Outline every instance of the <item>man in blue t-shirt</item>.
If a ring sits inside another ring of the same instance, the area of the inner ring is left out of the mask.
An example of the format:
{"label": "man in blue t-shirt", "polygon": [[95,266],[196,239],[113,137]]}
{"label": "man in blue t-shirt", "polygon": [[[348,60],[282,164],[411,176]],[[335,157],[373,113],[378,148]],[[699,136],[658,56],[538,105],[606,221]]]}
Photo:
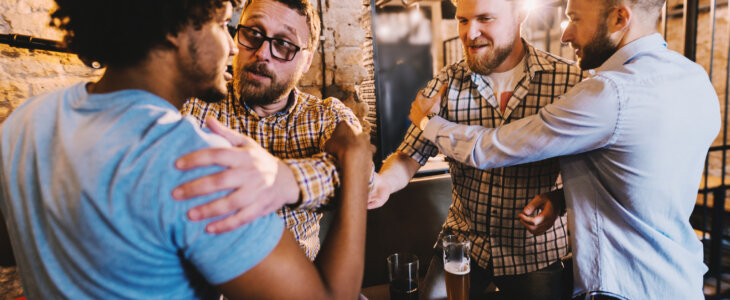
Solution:
{"label": "man in blue t-shirt", "polygon": [[[226,59],[238,51],[226,28],[235,0],[177,1],[151,0],[110,1],[88,0],[70,2],[57,0],[58,8],[52,15],[53,24],[66,31],[66,43],[86,61],[98,61],[107,67],[99,82],[78,84],[27,100],[0,126],[0,203],[28,299],[58,298],[211,299],[222,293],[229,298],[306,299],[356,299],[362,278],[368,174],[359,170],[371,168],[371,162],[359,158],[372,154],[365,136],[357,137],[348,125],[339,125],[324,149],[335,156],[342,171],[341,200],[332,230],[315,265],[310,262],[275,213],[223,234],[213,235],[205,231],[205,223],[192,222],[185,216],[188,209],[224,195],[225,191],[186,201],[176,201],[171,197],[174,187],[195,178],[224,170],[219,165],[182,171],[175,158],[206,147],[232,147],[251,158],[245,163],[277,170],[279,161],[255,143],[214,121],[207,122],[211,131],[201,129],[189,118],[183,117],[177,112],[188,97],[220,100],[226,92]],[[291,179],[274,175],[276,183]]]}

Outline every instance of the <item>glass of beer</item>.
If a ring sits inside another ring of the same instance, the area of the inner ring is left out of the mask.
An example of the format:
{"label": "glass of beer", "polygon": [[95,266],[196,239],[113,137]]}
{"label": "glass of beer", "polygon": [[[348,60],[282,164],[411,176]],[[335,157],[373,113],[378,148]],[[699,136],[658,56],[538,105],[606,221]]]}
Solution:
{"label": "glass of beer", "polygon": [[444,271],[448,300],[469,300],[470,276],[470,240],[460,240],[456,235],[447,235],[442,238]]}
{"label": "glass of beer", "polygon": [[393,253],[387,259],[389,280],[390,298],[392,300],[418,300],[419,296],[418,289],[419,267],[419,262],[416,255],[405,253]]}

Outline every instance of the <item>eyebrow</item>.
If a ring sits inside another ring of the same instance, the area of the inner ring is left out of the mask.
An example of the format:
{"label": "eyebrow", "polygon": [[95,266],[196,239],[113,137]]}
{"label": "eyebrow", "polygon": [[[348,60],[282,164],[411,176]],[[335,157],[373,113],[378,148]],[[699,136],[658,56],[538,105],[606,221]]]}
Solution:
{"label": "eyebrow", "polygon": [[462,16],[456,15],[455,18],[458,19],[463,19],[476,18],[485,17],[489,17],[493,14],[491,13],[482,13],[482,14],[470,16]]}
{"label": "eyebrow", "polygon": [[296,33],[296,29],[292,27],[285,24],[284,23],[284,28],[289,32],[295,36],[299,37],[298,36]]}
{"label": "eyebrow", "polygon": [[[284,24],[283,26],[284,26],[285,31],[293,35],[293,38],[298,39],[299,37],[297,34],[296,29],[288,25]],[[251,16],[246,20],[253,20],[262,19],[264,15],[259,14],[255,14]],[[280,33],[276,33],[272,35],[274,36],[272,37],[280,36],[284,36]],[[242,24],[246,22],[242,22],[241,24]]]}

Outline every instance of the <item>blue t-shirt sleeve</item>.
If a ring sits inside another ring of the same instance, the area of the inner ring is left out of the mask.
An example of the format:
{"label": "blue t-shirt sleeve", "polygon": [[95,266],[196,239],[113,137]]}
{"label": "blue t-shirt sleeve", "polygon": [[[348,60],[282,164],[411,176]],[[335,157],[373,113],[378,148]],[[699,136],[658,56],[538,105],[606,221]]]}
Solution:
{"label": "blue t-shirt sleeve", "polygon": [[178,124],[179,127],[166,134],[165,149],[177,149],[160,157],[159,161],[168,166],[166,180],[161,180],[163,183],[159,189],[163,212],[162,230],[171,237],[172,245],[185,260],[211,284],[222,284],[244,273],[264,259],[278,244],[284,229],[284,223],[278,215],[272,213],[234,230],[221,234],[210,234],[205,232],[205,226],[211,222],[223,217],[194,222],[187,218],[187,211],[192,208],[222,197],[231,191],[226,191],[182,201],[172,200],[171,193],[172,189],[180,184],[224,170],[220,167],[207,167],[184,171],[175,170],[174,161],[180,156],[207,147],[223,147],[230,146],[222,138],[204,132],[184,118],[181,122],[190,124]]}
{"label": "blue t-shirt sleeve", "polygon": [[[284,223],[278,215],[273,213],[259,218],[248,224],[229,232],[216,235],[206,233],[204,227],[210,221],[195,222],[185,219],[180,221],[179,232],[181,233],[180,246],[183,255],[210,284],[219,284],[229,281],[246,272],[265,258],[277,245],[282,235],[284,228]],[[180,211],[181,215],[185,216],[185,211]]]}

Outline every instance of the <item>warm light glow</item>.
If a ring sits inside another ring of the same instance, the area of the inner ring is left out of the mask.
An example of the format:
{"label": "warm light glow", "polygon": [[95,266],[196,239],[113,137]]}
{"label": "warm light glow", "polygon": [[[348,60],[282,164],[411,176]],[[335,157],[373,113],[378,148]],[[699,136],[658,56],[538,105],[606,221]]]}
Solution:
{"label": "warm light glow", "polygon": [[567,20],[563,20],[560,24],[561,29],[564,30],[566,29],[569,23],[569,21]]}
{"label": "warm light glow", "polygon": [[415,8],[410,10],[409,13],[409,20],[411,24],[416,24],[422,21],[425,17],[419,8],[419,4],[417,2]]}
{"label": "warm light glow", "polygon": [[537,8],[537,5],[536,0],[524,0],[523,2],[524,8],[528,13],[532,11]]}

